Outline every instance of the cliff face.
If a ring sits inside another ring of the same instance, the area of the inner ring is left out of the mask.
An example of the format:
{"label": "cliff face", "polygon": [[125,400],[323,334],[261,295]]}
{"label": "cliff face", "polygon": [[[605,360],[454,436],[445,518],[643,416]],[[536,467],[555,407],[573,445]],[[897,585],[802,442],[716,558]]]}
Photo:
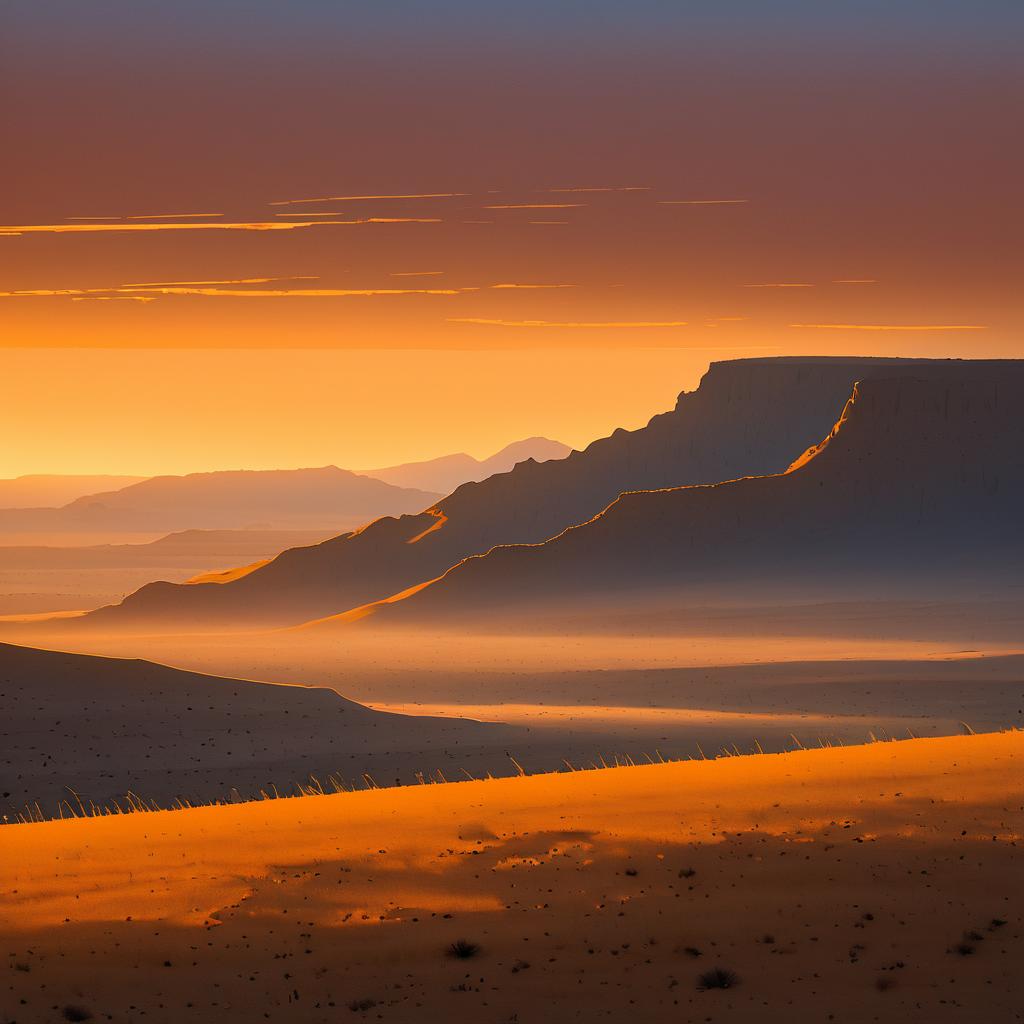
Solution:
{"label": "cliff face", "polygon": [[632,432],[620,430],[555,464],[522,463],[514,472],[474,485],[466,484],[436,506],[453,522],[459,521],[467,535],[474,534],[477,551],[500,543],[531,543],[543,540],[598,513],[624,490],[659,488],[724,480],[739,476],[779,472],[834,424],[858,376],[877,368],[874,360],[751,359],[712,364],[696,391],[680,395],[674,411],[654,417],[645,428]]}
{"label": "cliff face", "polygon": [[833,572],[883,580],[923,571],[929,574],[974,570],[1004,575],[1020,562],[1024,544],[1024,419],[1024,363],[913,364],[867,376],[858,384],[831,434],[782,473],[718,484],[625,493],[596,518],[540,545],[498,547],[482,557],[470,558],[415,595],[387,607],[386,620],[409,622],[469,616],[483,610],[536,610],[629,593],[631,602],[643,601],[643,591],[663,596],[674,589],[720,582],[821,580]]}
{"label": "cliff face", "polygon": [[499,544],[538,543],[598,514],[623,491],[713,482],[742,476],[781,473],[799,453],[825,436],[839,417],[856,381],[902,363],[888,359],[794,358],[740,360],[713,364],[696,391],[681,395],[673,411],[654,417],[646,427],[630,432],[621,429],[560,461],[521,463],[509,473],[464,485],[423,514],[381,519],[360,530],[313,547],[287,550],[265,567],[231,584],[185,587],[164,583],[150,584],[118,606],[95,613],[90,619],[129,623],[140,620],[176,622],[230,620],[258,623],[292,623],[341,611],[377,600],[439,575],[460,560]]}

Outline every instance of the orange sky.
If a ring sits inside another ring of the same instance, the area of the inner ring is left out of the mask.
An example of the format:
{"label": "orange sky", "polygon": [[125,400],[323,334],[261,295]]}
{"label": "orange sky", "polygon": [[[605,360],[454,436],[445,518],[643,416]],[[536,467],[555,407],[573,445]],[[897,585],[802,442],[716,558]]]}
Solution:
{"label": "orange sky", "polygon": [[117,0],[99,10],[59,0],[45,13],[29,4],[7,13],[0,44],[0,126],[8,146],[0,202],[0,426],[19,442],[0,453],[0,475],[37,471],[152,472],[244,466],[390,463],[463,449],[482,455],[516,437],[543,432],[574,444],[667,407],[713,358],[793,352],[1024,356],[1019,214],[1021,73],[1006,42],[1019,26],[1020,9],[997,0],[974,4],[826,5],[787,0],[769,8],[746,1],[545,6],[528,0],[511,21],[499,9],[450,0],[424,11],[404,2],[354,11],[315,1],[206,5],[184,0],[170,13]]}
{"label": "orange sky", "polygon": [[[620,425],[639,427],[654,413],[671,407],[681,387],[695,384],[709,354],[670,348],[633,351],[612,348],[590,353],[556,350],[462,352],[424,351],[321,350],[298,353],[285,350],[50,350],[12,349],[2,354],[7,371],[0,380],[0,432],[19,441],[0,451],[0,477],[33,472],[185,472],[215,468],[265,468],[335,464],[350,468],[371,468],[465,450],[482,458],[524,434],[543,434],[580,446]],[[23,382],[46,377],[46,399]]]}

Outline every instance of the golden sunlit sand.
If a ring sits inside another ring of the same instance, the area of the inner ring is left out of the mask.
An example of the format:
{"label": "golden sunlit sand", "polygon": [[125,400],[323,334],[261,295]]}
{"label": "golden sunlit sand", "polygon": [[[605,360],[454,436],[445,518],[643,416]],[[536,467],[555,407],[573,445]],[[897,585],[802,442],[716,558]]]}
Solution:
{"label": "golden sunlit sand", "polygon": [[1012,732],[391,790],[4,828],[0,928],[8,963],[0,994],[4,1021],[58,1020],[66,1007],[110,1020],[334,1020],[354,1013],[373,1020],[533,1021],[614,1019],[730,1021],[1017,1020],[1021,1010],[1012,993],[1022,950],[1020,845],[1024,834],[1024,733]]}

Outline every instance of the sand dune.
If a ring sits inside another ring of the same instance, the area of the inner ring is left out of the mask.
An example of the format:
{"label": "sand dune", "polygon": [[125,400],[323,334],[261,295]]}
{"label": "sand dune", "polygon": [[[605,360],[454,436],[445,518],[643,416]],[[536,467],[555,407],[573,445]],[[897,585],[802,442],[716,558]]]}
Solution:
{"label": "sand dune", "polygon": [[681,395],[675,410],[655,417],[645,428],[631,432],[620,430],[559,461],[521,463],[511,472],[463,486],[422,514],[382,519],[366,528],[312,548],[286,551],[266,567],[226,586],[184,589],[156,582],[90,621],[105,627],[146,623],[163,628],[208,627],[210,623],[291,624],[381,599],[439,575],[461,559],[500,544],[542,541],[596,514],[624,490],[714,482],[743,475],[781,472],[810,445],[819,442],[837,420],[856,380],[900,362],[892,360],[797,357],[741,360],[713,364],[695,392]]}
{"label": "sand dune", "polygon": [[480,460],[465,453],[454,454],[430,460],[371,470],[359,470],[361,474],[375,478],[396,486],[416,488],[448,494],[464,483],[481,481],[495,474],[509,472],[520,462],[532,460],[538,463],[565,458],[572,450],[566,444],[541,437],[534,437],[511,443],[486,459]]}
{"label": "sand dune", "polygon": [[748,586],[806,589],[808,593],[865,594],[883,599],[896,593],[941,594],[944,585],[962,599],[1000,591],[1016,596],[1024,557],[1024,426],[1017,412],[1024,401],[1024,363],[915,364],[868,377],[859,384],[834,430],[781,475],[742,479],[722,484],[625,493],[594,519],[541,545],[502,546],[463,561],[434,582],[329,621],[364,621],[369,613],[405,626],[434,621],[463,625],[475,619],[500,617],[506,625],[512,617],[535,629],[562,615],[584,615],[601,606],[670,615],[672,605],[727,583],[740,595]]}
{"label": "sand dune", "polygon": [[[1021,780],[1024,734],[1010,733],[428,787],[16,827],[3,831],[0,933],[11,962],[1,995],[7,1016],[20,1020],[55,1020],[64,1007],[80,1007],[100,1019],[247,1021],[297,1014],[310,1021],[353,1019],[525,1022],[558,1019],[779,1021],[915,1021],[1014,1020],[1019,1014],[1018,966],[1024,947],[1019,847],[1024,838]],[[728,989],[700,991],[700,976],[717,967],[736,974]],[[445,955],[459,939],[479,947],[466,960]]]}
{"label": "sand dune", "polygon": [[0,813],[12,816],[34,800],[53,814],[61,800],[75,801],[67,787],[72,787],[84,800],[102,803],[131,791],[165,804],[181,796],[194,801],[231,798],[232,789],[249,796],[273,785],[284,793],[313,774],[325,782],[332,773],[351,785],[365,772],[387,770],[380,783],[413,782],[415,771],[454,770],[453,751],[475,766],[482,752],[492,756],[519,735],[515,729],[475,723],[378,713],[327,689],[263,683],[196,674],[142,661],[100,658],[0,645],[0,766]]}

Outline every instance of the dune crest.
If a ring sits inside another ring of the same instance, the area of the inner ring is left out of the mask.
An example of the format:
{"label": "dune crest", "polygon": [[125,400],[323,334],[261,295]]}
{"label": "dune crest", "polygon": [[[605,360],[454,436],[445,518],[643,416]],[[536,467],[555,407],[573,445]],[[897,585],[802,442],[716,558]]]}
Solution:
{"label": "dune crest", "polygon": [[451,769],[453,752],[470,756],[491,744],[501,747],[517,735],[517,730],[463,719],[453,720],[380,712],[323,687],[224,677],[181,670],[149,661],[89,656],[0,644],[0,741],[5,769],[0,795],[0,819],[11,820],[37,802],[47,816],[73,813],[78,798],[104,805],[131,792],[165,806],[178,799],[200,801],[258,797],[260,791],[288,793],[314,776],[329,790],[331,775],[350,786],[363,772],[387,770],[381,784],[393,782],[398,773],[407,782],[414,782],[413,770]]}

